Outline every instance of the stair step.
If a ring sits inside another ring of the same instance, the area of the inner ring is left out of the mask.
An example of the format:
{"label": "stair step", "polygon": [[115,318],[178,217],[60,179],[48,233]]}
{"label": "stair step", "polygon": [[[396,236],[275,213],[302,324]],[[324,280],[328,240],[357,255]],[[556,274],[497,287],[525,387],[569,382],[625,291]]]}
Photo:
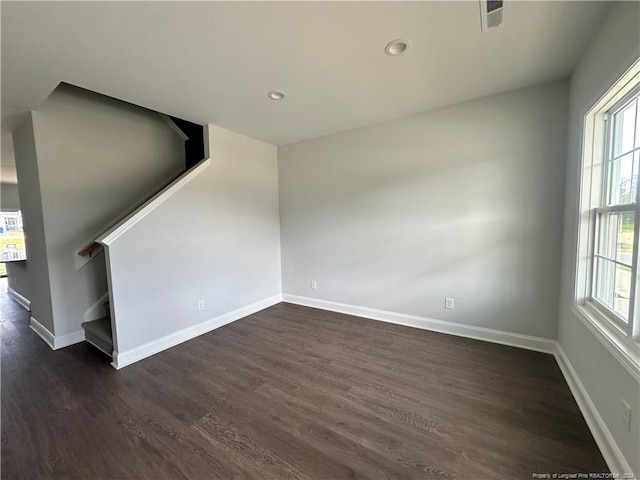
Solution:
{"label": "stair step", "polygon": [[100,319],[90,321],[82,323],[81,325],[85,332],[85,340],[103,352],[112,357],[113,349],[113,342],[112,337],[111,322],[109,317],[105,317]]}

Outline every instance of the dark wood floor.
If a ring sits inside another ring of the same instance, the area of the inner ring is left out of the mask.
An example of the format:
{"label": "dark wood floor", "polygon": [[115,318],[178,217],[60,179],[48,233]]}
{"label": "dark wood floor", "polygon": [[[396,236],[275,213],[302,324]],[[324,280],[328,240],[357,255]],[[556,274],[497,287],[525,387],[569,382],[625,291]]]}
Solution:
{"label": "dark wood floor", "polygon": [[2,300],[2,408],[2,479],[78,478],[203,479],[414,479],[531,479],[534,472],[607,472],[605,463],[552,356],[286,304],[280,304],[116,372],[102,355],[83,343],[54,352],[29,330],[27,313],[5,296]]}

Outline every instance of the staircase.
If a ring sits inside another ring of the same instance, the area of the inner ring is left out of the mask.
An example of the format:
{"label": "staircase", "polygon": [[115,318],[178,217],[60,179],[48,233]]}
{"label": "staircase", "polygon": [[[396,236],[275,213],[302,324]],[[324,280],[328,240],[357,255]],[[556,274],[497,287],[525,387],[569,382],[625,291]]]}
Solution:
{"label": "staircase", "polygon": [[[194,178],[203,170],[211,164],[211,158],[205,158],[205,132],[203,126],[186,121],[181,119],[160,114],[169,125],[185,142],[185,169],[172,179],[157,188],[155,192],[148,195],[113,221],[78,252],[78,256],[93,258],[101,251],[106,248],[133,225],[163,202],[179,189]],[[86,341],[110,357],[117,363],[117,355],[114,351],[114,332],[111,325],[117,325],[118,318],[112,318],[110,302],[106,301],[102,305],[104,309],[104,317],[82,323]]]}
{"label": "staircase", "polygon": [[113,340],[111,324],[111,317],[109,301],[106,301],[103,305],[106,315],[105,317],[95,320],[88,321],[81,324],[81,325],[85,332],[85,340],[110,357],[113,355]]}

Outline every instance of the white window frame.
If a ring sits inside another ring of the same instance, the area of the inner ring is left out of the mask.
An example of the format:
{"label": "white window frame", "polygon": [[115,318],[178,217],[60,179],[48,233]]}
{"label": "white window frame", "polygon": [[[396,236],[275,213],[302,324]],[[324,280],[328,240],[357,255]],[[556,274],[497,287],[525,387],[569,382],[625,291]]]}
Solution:
{"label": "white window frame", "polygon": [[640,58],[634,64],[586,114],[584,120],[578,228],[578,240],[573,311],[633,376],[640,382],[640,284],[638,259],[640,227],[640,184],[633,208],[635,215],[634,245],[629,322],[624,322],[610,309],[595,299],[592,293],[594,282],[596,244],[597,240],[597,217],[600,213],[616,211],[629,211],[631,205],[604,207],[600,197],[605,189],[608,137],[607,114],[623,104],[636,93],[640,85]]}

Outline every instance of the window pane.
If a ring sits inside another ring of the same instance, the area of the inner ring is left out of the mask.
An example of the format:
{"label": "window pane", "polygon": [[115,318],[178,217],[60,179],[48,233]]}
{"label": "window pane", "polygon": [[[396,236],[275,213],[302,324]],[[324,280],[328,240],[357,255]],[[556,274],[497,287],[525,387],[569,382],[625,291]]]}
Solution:
{"label": "window pane", "polygon": [[596,273],[596,288],[595,297],[608,307],[613,308],[613,298],[615,278],[615,263],[609,261],[601,258],[597,258]]}
{"label": "window pane", "polygon": [[628,265],[631,265],[632,261],[633,244],[634,236],[634,213],[630,212],[625,212],[618,214],[618,225],[616,249],[616,255],[615,259]]}
{"label": "window pane", "polygon": [[636,127],[635,123],[636,117],[636,101],[634,101],[625,108],[617,113],[613,117],[613,125],[614,131],[613,146],[611,158],[616,157],[633,149],[634,141],[634,135]]}
{"label": "window pane", "polygon": [[615,258],[617,248],[616,247],[617,243],[618,221],[617,214],[601,213],[599,216],[599,223],[598,227],[599,231],[599,237],[597,253],[601,255],[612,259]]}
{"label": "window pane", "polygon": [[620,212],[618,213],[601,213],[599,216],[599,238],[597,252],[598,254],[618,261],[631,266],[632,260],[634,233],[634,218],[635,216],[633,212]]}
{"label": "window pane", "polygon": [[620,265],[616,265],[615,285],[614,294],[614,311],[620,315],[625,321],[628,321],[631,278],[631,269]]}
{"label": "window pane", "polygon": [[598,258],[596,268],[596,280],[595,297],[602,303],[614,311],[626,322],[628,321],[630,300],[631,282],[631,269],[602,258]]}
{"label": "window pane", "polygon": [[615,205],[635,202],[636,194],[635,189],[637,186],[637,174],[638,169],[636,164],[638,159],[636,155],[634,163],[634,154],[631,153],[608,163],[609,165],[609,175],[608,179],[609,195],[609,205]]}
{"label": "window pane", "polygon": [[[0,262],[16,260],[22,260],[26,258],[26,253],[22,219],[21,212],[0,212]],[[3,267],[5,263],[0,263]],[[0,271],[4,271],[1,266]]]}

